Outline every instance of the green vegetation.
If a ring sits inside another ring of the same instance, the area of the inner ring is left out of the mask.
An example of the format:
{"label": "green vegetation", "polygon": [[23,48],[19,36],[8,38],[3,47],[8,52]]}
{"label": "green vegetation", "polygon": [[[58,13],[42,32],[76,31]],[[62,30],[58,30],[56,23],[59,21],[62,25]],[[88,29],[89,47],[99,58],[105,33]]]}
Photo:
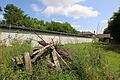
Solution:
{"label": "green vegetation", "polygon": [[7,24],[15,25],[29,27],[36,28],[42,30],[46,30],[55,31],[69,33],[77,33],[77,31],[68,23],[67,22],[63,23],[51,21],[52,22],[46,22],[42,20],[38,20],[37,18],[32,18],[24,13],[24,11],[12,4],[10,4],[6,5],[6,7],[4,9],[4,13],[5,11],[4,16],[5,20],[4,20],[0,23]]}
{"label": "green vegetation", "polygon": [[101,43],[84,43],[82,44],[68,45],[65,46],[68,47],[74,51],[75,53],[75,50],[78,55],[80,54],[82,58],[84,54],[86,56],[88,53],[92,55],[90,56],[96,55],[100,57],[101,57],[102,60],[106,62],[103,62],[106,64],[104,65],[108,65],[107,66],[110,70],[111,71],[115,72],[119,70],[120,66],[120,62],[119,64],[120,60],[120,46],[119,45],[115,45],[111,44],[113,45]]}
{"label": "green vegetation", "polygon": [[24,42],[23,44],[16,42],[15,42],[12,44],[13,46],[6,47],[3,43],[3,45],[0,45],[0,80],[119,80],[120,74],[119,70],[120,71],[119,67],[120,63],[120,56],[119,49],[116,49],[112,47],[109,45],[98,43],[91,43],[73,44],[68,44],[63,47],[67,48],[71,53],[72,57],[73,60],[69,62],[68,60],[68,62],[71,68],[71,70],[64,70],[61,72],[56,72],[55,70],[47,68],[47,61],[43,60],[45,59],[43,58],[35,64],[34,64],[33,68],[33,72],[32,74],[25,71],[23,70],[25,69],[19,70],[21,69],[14,70],[13,66],[14,67],[15,66],[10,59],[25,52],[32,52],[32,48],[29,42]]}
{"label": "green vegetation", "polygon": [[0,7],[0,11],[2,11],[1,5]]}
{"label": "green vegetation", "polygon": [[113,37],[115,41],[115,42],[119,42],[120,44],[120,7],[119,10],[113,14],[113,15],[108,22],[108,28],[105,29],[104,33],[110,33]]}

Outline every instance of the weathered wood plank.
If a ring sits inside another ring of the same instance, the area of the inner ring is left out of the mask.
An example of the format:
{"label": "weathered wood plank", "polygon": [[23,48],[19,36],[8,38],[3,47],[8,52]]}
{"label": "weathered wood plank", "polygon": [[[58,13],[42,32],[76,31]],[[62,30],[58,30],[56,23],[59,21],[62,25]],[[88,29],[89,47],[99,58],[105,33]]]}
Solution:
{"label": "weathered wood plank", "polygon": [[53,60],[57,70],[61,70],[60,64],[58,59],[57,52],[54,48],[52,52]]}
{"label": "weathered wood plank", "polygon": [[24,60],[25,68],[27,71],[31,71],[32,69],[31,59],[29,53],[28,52],[24,54]]}
{"label": "weathered wood plank", "polygon": [[[51,44],[46,46],[36,51],[32,55],[35,55],[34,58],[31,60],[33,64],[45,51],[48,48],[54,44]],[[36,54],[36,55],[35,54]]]}
{"label": "weathered wood plank", "polygon": [[69,65],[65,62],[63,58],[57,53],[56,53],[58,57],[62,60],[65,65],[70,69]]}
{"label": "weathered wood plank", "polygon": [[12,60],[16,62],[17,65],[25,63],[23,61],[23,56],[21,55],[17,57],[14,57]]}

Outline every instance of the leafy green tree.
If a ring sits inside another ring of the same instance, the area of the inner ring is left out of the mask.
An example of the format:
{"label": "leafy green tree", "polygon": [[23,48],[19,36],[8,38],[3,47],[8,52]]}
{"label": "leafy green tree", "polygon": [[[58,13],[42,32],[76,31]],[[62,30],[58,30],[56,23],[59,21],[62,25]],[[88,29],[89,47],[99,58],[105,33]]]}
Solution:
{"label": "leafy green tree", "polygon": [[67,22],[63,23],[51,21],[52,22],[47,22],[46,24],[47,28],[46,29],[48,30],[61,32],[70,33],[77,33],[77,31],[68,23]]}
{"label": "leafy green tree", "polygon": [[110,19],[108,23],[108,29],[107,27],[106,32],[110,33],[113,37],[116,42],[120,42],[120,7],[119,10],[113,14],[113,15]]}
{"label": "leafy green tree", "polygon": [[110,32],[111,31],[107,28],[105,28],[103,33],[105,34],[109,34]]}
{"label": "leafy green tree", "polygon": [[24,11],[23,11],[19,8],[15,6],[12,4],[8,4],[4,9],[5,12],[4,17],[6,20],[7,25],[8,24],[15,25],[21,25],[22,24],[21,21],[18,20],[22,20],[24,16]]}
{"label": "leafy green tree", "polygon": [[35,28],[43,30],[47,30],[60,32],[71,33],[77,33],[77,32],[70,24],[66,22],[67,23],[53,22],[55,21],[47,22],[42,21],[44,20],[39,20],[36,18],[32,18],[25,14],[24,15],[24,11],[23,11],[19,8],[15,6],[12,4],[8,4],[4,9],[5,13],[4,16],[6,20],[6,22],[7,24],[16,25],[22,26]]}
{"label": "leafy green tree", "polygon": [[[5,20],[0,20],[0,24],[5,24]],[[0,12],[2,12],[2,7],[0,5]]]}
{"label": "leafy green tree", "polygon": [[0,11],[2,11],[1,5],[0,7]]}

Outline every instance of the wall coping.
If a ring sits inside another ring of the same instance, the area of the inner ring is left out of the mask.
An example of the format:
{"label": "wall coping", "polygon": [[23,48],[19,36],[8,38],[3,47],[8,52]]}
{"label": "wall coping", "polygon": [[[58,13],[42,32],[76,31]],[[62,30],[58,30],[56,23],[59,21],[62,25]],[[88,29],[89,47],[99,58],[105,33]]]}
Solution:
{"label": "wall coping", "polygon": [[83,36],[85,35],[75,34],[69,33],[59,32],[53,31],[43,30],[32,28],[22,26],[10,25],[4,24],[0,24],[0,28],[2,29],[6,29],[19,30],[27,31],[34,32],[47,33],[52,34],[63,35],[68,36],[79,37],[88,38],[92,38],[94,37]]}

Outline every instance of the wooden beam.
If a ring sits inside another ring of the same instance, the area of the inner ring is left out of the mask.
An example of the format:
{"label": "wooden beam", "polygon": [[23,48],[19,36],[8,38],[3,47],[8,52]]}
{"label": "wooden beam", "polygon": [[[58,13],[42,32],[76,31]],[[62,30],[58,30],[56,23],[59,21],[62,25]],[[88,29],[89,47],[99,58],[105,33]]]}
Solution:
{"label": "wooden beam", "polygon": [[65,62],[63,58],[57,53],[56,53],[58,57],[62,60],[65,65],[70,69],[69,65]]}
{"label": "wooden beam", "polygon": [[55,64],[56,70],[61,70],[60,64],[58,59],[57,52],[55,49],[56,48],[53,48],[52,55],[54,63]]}
{"label": "wooden beam", "polygon": [[51,45],[48,45],[35,51],[36,52],[33,52],[31,56],[35,55],[41,51],[53,45],[54,44],[49,44]]}
{"label": "wooden beam", "polygon": [[49,44],[51,45],[48,45],[34,52],[32,55],[35,55],[33,59],[32,58],[32,63],[33,63],[44,53],[46,49],[52,46],[54,44]]}

